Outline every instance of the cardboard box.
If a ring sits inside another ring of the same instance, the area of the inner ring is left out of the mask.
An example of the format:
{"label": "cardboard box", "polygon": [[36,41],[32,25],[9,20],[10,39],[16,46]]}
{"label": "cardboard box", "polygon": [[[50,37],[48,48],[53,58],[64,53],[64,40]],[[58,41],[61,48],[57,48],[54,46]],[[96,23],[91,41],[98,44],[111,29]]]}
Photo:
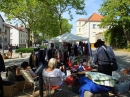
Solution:
{"label": "cardboard box", "polygon": [[[23,90],[25,82],[26,81],[20,81],[16,83],[18,83],[17,86],[18,84],[18,88],[19,92],[21,90]],[[33,84],[29,82],[27,82],[25,88],[26,89],[33,88]]]}
{"label": "cardboard box", "polygon": [[3,89],[4,93],[4,97],[11,97],[15,95],[18,91],[18,88],[17,83],[12,84],[14,85],[6,86],[4,84]]}

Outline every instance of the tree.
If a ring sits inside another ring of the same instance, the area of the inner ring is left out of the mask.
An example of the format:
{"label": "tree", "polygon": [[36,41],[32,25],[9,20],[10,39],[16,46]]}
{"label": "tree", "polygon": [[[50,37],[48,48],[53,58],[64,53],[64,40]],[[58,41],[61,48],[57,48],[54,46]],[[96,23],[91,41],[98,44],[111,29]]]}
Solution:
{"label": "tree", "polygon": [[[110,43],[108,44],[114,48],[122,48],[120,49],[125,48],[127,47],[127,43],[125,37],[123,33],[123,28],[122,30],[121,26],[115,26],[111,28],[110,29],[105,31],[104,34],[105,32],[104,37],[105,35],[105,41],[108,43]],[[114,41],[114,42],[113,43],[113,41]]]}
{"label": "tree", "polygon": [[73,16],[71,12],[73,10],[75,10],[76,14],[86,14],[86,11],[84,10],[85,8],[85,2],[84,1],[86,0],[39,0],[41,1],[45,3],[46,3],[46,9],[52,11],[50,12],[54,12],[54,13],[57,17],[58,18],[59,34],[60,34],[64,33],[62,31],[62,17],[63,13],[68,12],[68,15],[69,13],[71,20],[73,17]]}
{"label": "tree", "polygon": [[20,20],[27,30],[28,34],[28,40],[27,44],[29,45],[27,45],[29,48],[30,38],[30,34],[32,31],[33,27],[36,22],[40,22],[38,21],[42,19],[40,18],[43,18],[45,14],[45,12],[44,14],[45,10],[43,6],[44,6],[44,3],[41,2],[37,0],[2,0],[2,3],[0,5],[0,11],[4,12],[5,14],[8,18],[8,20],[14,19],[14,20],[18,19],[16,20]]}
{"label": "tree", "polygon": [[[39,30],[38,32],[42,33],[43,38],[44,40],[44,36],[48,35],[50,38],[55,37],[59,35],[58,30],[59,32],[58,28],[58,24],[57,21],[53,20],[48,20],[47,22],[45,19],[43,23],[39,22],[40,23],[36,24],[36,28],[37,26]],[[64,18],[61,20],[62,24],[62,30],[63,28],[62,32],[65,33],[67,32],[71,32],[72,26],[72,24],[69,24],[68,20]]]}
{"label": "tree", "polygon": [[99,11],[104,17],[102,20],[101,26],[103,27],[108,26],[111,28],[115,26],[120,26],[120,24],[123,31],[125,38],[127,42],[127,46],[130,47],[130,1],[128,0],[103,0],[103,4],[102,4],[100,9],[99,10]]}

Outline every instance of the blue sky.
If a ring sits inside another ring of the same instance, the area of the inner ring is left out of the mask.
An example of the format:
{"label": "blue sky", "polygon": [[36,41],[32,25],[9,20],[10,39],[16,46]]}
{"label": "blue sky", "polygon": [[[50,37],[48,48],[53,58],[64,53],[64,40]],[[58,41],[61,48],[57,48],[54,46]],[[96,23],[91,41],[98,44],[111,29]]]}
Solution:
{"label": "blue sky", "polygon": [[[75,33],[76,29],[76,21],[80,18],[87,18],[91,16],[94,12],[97,12],[98,14],[98,8],[99,10],[101,3],[102,5],[102,0],[85,0],[86,7],[85,5],[86,9],[85,7],[87,14],[88,15],[76,15],[75,13],[71,14],[73,15],[73,20],[68,22],[71,24],[73,24],[73,27],[71,31],[72,34],[77,34]],[[65,18],[69,19],[69,17],[68,13],[64,13],[63,16]]]}
{"label": "blue sky", "polygon": [[[99,10],[101,3],[102,5],[102,0],[85,0],[85,5],[86,3],[85,7],[87,14],[88,15],[77,15],[73,12],[72,11],[73,19],[74,20],[68,22],[73,25],[73,27],[71,31],[72,34],[77,34],[75,33],[76,29],[76,21],[80,18],[87,18],[91,16],[94,12],[97,12],[98,14],[98,8]],[[67,12],[63,14],[63,17],[69,19],[69,16]],[[3,12],[2,14],[0,11],[0,13],[5,21],[5,19],[6,19]],[[11,23],[15,25],[14,21],[10,21],[13,22]]]}

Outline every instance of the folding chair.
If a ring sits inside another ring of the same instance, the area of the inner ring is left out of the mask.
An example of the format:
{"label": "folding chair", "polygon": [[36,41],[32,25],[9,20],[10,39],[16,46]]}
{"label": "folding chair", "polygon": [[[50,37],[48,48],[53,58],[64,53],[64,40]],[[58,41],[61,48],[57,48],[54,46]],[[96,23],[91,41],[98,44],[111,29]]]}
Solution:
{"label": "folding chair", "polygon": [[32,77],[29,71],[24,70],[20,70],[20,71],[23,76],[25,80],[24,88],[23,89],[23,93],[30,95],[29,93],[25,93],[25,87],[27,82],[29,82],[33,84],[34,85],[33,88],[33,94],[31,96],[33,95],[36,88],[37,87],[39,86],[38,80],[38,76],[37,76],[34,78]]}
{"label": "folding chair", "polygon": [[[53,91],[58,90],[59,90],[59,91],[63,89],[60,89],[63,84],[62,82],[62,85],[58,86],[54,85],[56,86],[53,85],[59,83],[59,81],[62,81],[63,82],[60,77],[44,77],[46,76],[43,77],[44,85],[45,90],[46,88],[47,96],[51,97],[51,90],[55,90]],[[56,82],[54,80],[60,80]],[[54,92],[53,96],[55,94]]]}

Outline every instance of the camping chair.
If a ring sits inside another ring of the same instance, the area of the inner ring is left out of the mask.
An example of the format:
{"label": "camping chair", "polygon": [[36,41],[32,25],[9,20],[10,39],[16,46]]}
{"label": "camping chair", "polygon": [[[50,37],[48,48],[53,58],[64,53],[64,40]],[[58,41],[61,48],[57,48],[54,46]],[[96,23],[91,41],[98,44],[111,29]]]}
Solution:
{"label": "camping chair", "polygon": [[[40,85],[38,84],[38,76],[36,76],[34,79],[31,75],[29,71],[26,71],[26,70],[20,70],[21,74],[22,74],[25,80],[25,84],[24,84],[23,93],[28,94],[28,93],[25,93],[24,89],[25,90],[26,83],[29,82],[32,83],[34,86],[33,86],[33,93],[31,96],[33,95],[36,87],[38,87]],[[30,94],[29,95],[30,95]]]}
{"label": "camping chair", "polygon": [[57,79],[63,82],[61,79],[60,77],[45,77],[44,75],[43,79],[44,83],[44,87],[46,91],[47,95],[47,96],[51,97],[51,91],[54,90],[53,96],[55,94],[57,93],[54,91],[59,90],[58,91],[63,90],[59,88],[61,88],[61,86],[63,86],[64,89],[63,83],[61,84],[63,85],[58,86],[52,86],[52,84],[57,84],[59,82],[55,82],[53,81]]}

